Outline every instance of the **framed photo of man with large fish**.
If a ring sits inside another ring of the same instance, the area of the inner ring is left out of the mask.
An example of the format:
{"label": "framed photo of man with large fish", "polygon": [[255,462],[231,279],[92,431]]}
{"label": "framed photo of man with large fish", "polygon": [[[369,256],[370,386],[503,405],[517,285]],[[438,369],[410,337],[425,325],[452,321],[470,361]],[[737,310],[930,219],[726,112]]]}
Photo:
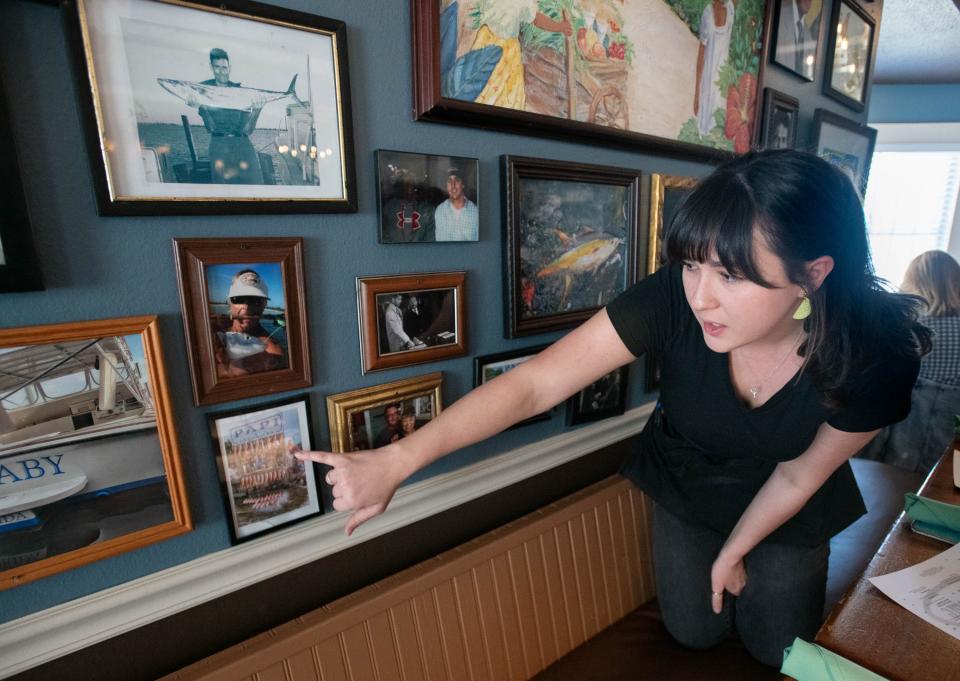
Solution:
{"label": "framed photo of man with large fish", "polygon": [[347,64],[345,23],[309,14],[240,0],[197,0],[188,3],[166,0],[73,0],[77,64],[84,87],[81,97],[100,213],[106,215],[356,212],[356,188]]}
{"label": "framed photo of man with large fish", "polygon": [[503,169],[505,336],[511,338],[571,327],[581,323],[636,281],[643,261],[639,204],[641,174],[639,170],[511,156],[502,156]]}

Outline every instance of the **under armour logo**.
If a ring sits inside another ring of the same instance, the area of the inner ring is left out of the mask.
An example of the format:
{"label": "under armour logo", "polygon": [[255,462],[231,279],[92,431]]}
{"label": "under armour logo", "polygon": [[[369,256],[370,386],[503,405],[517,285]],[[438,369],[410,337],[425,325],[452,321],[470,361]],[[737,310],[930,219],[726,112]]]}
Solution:
{"label": "under armour logo", "polygon": [[420,223],[421,213],[414,210],[407,217],[405,204],[401,204],[401,209],[396,214],[396,227],[401,230],[405,229],[409,226],[412,231],[416,231],[421,227]]}

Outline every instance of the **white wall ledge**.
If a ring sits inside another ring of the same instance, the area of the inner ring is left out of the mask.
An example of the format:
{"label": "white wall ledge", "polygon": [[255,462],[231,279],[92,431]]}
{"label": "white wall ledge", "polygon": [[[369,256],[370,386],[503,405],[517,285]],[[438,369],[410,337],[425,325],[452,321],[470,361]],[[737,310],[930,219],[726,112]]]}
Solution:
{"label": "white wall ledge", "polygon": [[0,625],[0,679],[7,677],[225,595],[387,533],[534,476],[638,433],[655,406],[650,402],[619,416],[598,422],[482,460],[470,466],[407,486],[399,491],[385,514],[368,522],[348,538],[343,532],[345,513],[331,513],[257,540],[210,554],[194,560]]}

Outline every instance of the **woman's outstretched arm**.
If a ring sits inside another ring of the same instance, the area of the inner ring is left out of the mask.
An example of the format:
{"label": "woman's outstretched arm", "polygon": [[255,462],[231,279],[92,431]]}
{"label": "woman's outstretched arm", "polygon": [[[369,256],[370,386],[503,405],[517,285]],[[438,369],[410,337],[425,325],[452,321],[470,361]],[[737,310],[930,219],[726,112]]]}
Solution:
{"label": "woman's outstretched arm", "polygon": [[634,356],[624,345],[604,309],[589,320],[535,357],[470,392],[412,435],[379,449],[342,455],[319,451],[297,453],[298,458],[311,460],[331,466],[326,479],[333,486],[334,510],[353,511],[346,524],[347,535],[367,520],[384,511],[399,485],[414,472],[447,454],[485,439],[526,418],[547,410],[614,369],[635,360]]}

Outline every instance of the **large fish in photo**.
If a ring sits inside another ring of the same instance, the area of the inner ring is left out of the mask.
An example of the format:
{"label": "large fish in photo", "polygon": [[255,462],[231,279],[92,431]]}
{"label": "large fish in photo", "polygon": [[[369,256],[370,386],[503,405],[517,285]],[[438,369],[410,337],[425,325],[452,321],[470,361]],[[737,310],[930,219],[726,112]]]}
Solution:
{"label": "large fish in photo", "polygon": [[286,91],[274,91],[256,88],[209,85],[196,82],[162,78],[157,79],[158,83],[167,91],[190,105],[249,111],[254,108],[254,102],[260,101],[262,106],[270,102],[288,98],[300,101],[295,92],[297,76],[295,74]]}

